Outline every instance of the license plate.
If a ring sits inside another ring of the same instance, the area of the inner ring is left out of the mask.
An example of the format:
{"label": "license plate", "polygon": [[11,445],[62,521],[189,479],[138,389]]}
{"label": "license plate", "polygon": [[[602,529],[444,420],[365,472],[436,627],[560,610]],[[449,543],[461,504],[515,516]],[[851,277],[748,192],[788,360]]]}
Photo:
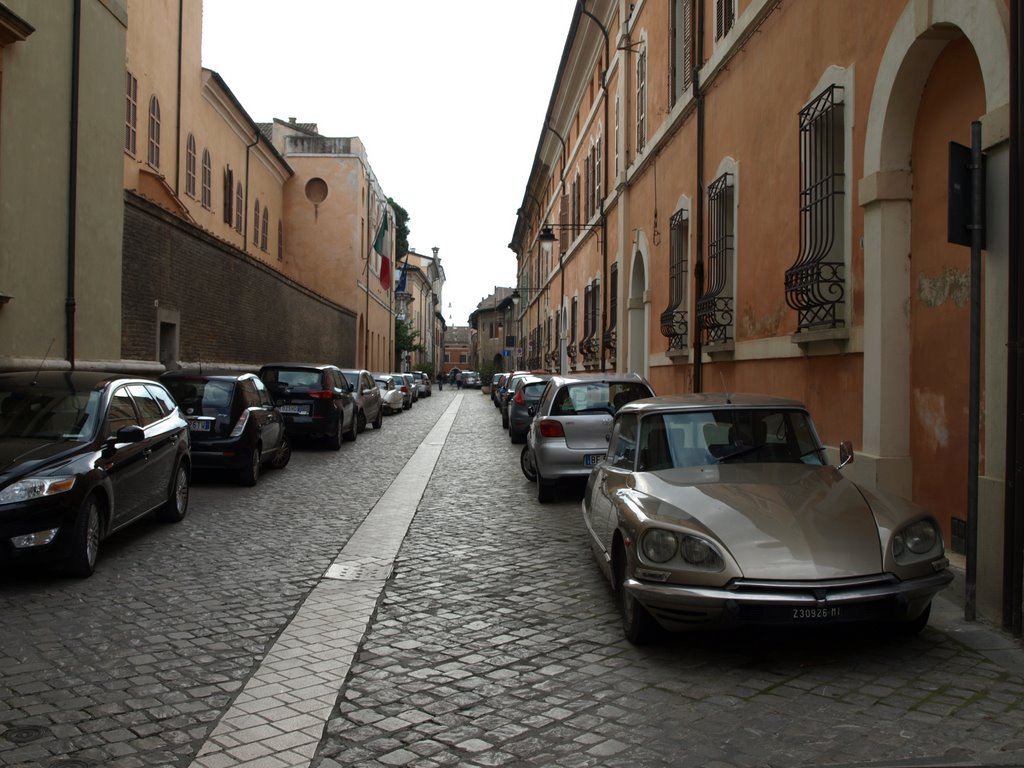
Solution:
{"label": "license plate", "polygon": [[800,607],[791,609],[791,619],[795,622],[801,623],[806,622],[818,622],[836,620],[842,618],[842,606],[824,606],[822,607]]}
{"label": "license plate", "polygon": [[193,432],[207,432],[211,431],[211,422],[203,420],[189,420],[189,430]]}
{"label": "license plate", "polygon": [[281,413],[287,414],[308,415],[309,411],[308,406],[292,405],[282,405],[279,409]]}
{"label": "license plate", "polygon": [[601,462],[604,458],[606,454],[587,454],[584,458],[584,466],[594,466]]}

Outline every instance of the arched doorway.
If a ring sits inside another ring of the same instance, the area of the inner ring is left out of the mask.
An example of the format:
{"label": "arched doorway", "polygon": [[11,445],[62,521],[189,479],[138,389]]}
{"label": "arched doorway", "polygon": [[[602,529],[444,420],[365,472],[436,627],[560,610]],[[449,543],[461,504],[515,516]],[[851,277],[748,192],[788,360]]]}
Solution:
{"label": "arched doorway", "polygon": [[[890,37],[875,83],[866,130],[860,200],[864,210],[864,356],[862,478],[927,506],[941,520],[948,542],[953,519],[965,517],[967,476],[967,381],[970,343],[968,317],[969,250],[946,243],[946,193],[949,141],[970,144],[970,123],[1002,108],[1009,101],[1005,73],[1009,58],[1003,8],[998,0],[973,3],[927,2],[909,3]],[[1000,442],[1005,437],[1001,382],[1005,384],[1005,364],[1000,364],[1000,348],[1005,340],[1005,319],[997,310],[1005,297],[1006,233],[990,230],[984,268],[983,347],[986,351],[983,440],[995,450],[983,451],[982,475],[1003,475]],[[992,194],[993,186],[1005,188],[1006,146],[992,146],[988,163],[990,201],[1005,200],[1005,194]]]}
{"label": "arched doorway", "polygon": [[648,340],[649,336],[648,317],[649,313],[646,300],[647,290],[647,271],[645,254],[646,238],[639,232],[631,266],[627,309],[628,325],[629,331],[628,335],[627,370],[647,377],[649,357],[648,352]]}

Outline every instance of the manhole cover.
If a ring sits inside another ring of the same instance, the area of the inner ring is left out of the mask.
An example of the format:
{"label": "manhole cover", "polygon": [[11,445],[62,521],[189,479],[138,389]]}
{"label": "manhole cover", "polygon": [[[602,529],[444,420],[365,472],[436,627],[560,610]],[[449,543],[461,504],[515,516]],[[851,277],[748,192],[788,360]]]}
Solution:
{"label": "manhole cover", "polygon": [[16,743],[28,743],[39,739],[46,735],[46,729],[36,726],[22,726],[7,729],[2,734],[3,738]]}
{"label": "manhole cover", "polygon": [[339,558],[328,569],[324,574],[325,578],[339,580],[351,581],[372,580],[386,580],[390,577],[393,563],[389,560],[376,560],[372,558],[352,559],[345,559]]}

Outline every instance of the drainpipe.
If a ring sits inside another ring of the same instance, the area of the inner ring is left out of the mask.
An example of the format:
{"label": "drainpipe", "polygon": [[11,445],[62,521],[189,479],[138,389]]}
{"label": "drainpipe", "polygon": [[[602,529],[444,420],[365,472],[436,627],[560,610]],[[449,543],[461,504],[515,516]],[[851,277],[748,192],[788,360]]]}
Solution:
{"label": "drainpipe", "polygon": [[696,39],[696,59],[693,76],[693,91],[695,99],[697,127],[696,196],[696,228],[695,239],[696,255],[694,275],[695,283],[695,300],[693,318],[695,320],[693,386],[694,393],[702,392],[702,343],[700,326],[696,311],[696,305],[704,291],[704,202],[705,116],[704,95],[700,81],[700,69],[704,61],[704,46],[705,16],[704,3],[698,3]]}
{"label": "drainpipe", "polygon": [[[608,288],[609,278],[608,271],[607,220],[605,212],[604,197],[600,201],[600,221],[601,231],[600,246],[602,254],[602,305],[601,309],[602,327],[608,322]],[[608,31],[596,16],[585,7],[585,0],[581,0],[580,5],[582,13],[594,21],[602,32],[605,40],[605,52],[604,59],[605,67],[601,74],[601,86],[603,95],[604,115],[604,130],[608,130],[609,111],[607,85],[607,70],[610,63],[610,44]],[[601,372],[606,370],[606,351],[604,345],[604,326],[598,330],[598,341],[601,351]],[[602,192],[606,195],[608,176],[606,158],[602,158]],[[602,142],[602,151],[606,142]]]}
{"label": "drainpipe", "polygon": [[76,267],[77,180],[78,174],[77,164],[78,146],[81,36],[81,0],[75,0],[73,10],[71,87],[68,190],[66,297],[65,306],[66,358],[73,370],[76,360],[75,338],[76,332],[75,316],[76,310],[76,294],[75,289]]}
{"label": "drainpipe", "polygon": [[[1018,258],[1010,258],[1008,268],[1007,406],[1006,465],[1004,524],[1004,553],[1002,625],[1019,638],[1022,634],[1022,610],[1024,606],[1024,464],[1024,405],[1019,388],[1024,380],[1024,365],[1020,352],[1021,337],[1024,333],[1024,285]],[[1010,3],[1010,101],[1009,254],[1020,254],[1020,217],[1022,213],[1020,190],[1020,171],[1022,134],[1021,103],[1022,64],[1020,47],[1024,34],[1024,21],[1017,3]]]}
{"label": "drainpipe", "polygon": [[177,143],[175,162],[175,183],[174,188],[176,197],[180,191],[180,165],[181,155],[180,151],[182,134],[181,125],[182,83],[183,24],[183,0],[179,0],[178,21],[177,64],[176,121]]}
{"label": "drainpipe", "polygon": [[249,226],[248,228],[249,194],[250,150],[259,143],[260,132],[257,126],[254,141],[246,146],[245,175],[245,199],[243,215],[243,251],[247,252],[248,236]]}

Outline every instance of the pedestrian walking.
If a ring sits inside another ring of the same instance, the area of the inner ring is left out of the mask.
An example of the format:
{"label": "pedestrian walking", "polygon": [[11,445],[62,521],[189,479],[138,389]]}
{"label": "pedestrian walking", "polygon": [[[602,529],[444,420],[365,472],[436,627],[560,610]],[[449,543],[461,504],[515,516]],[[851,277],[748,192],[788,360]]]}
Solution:
{"label": "pedestrian walking", "polygon": [[439,373],[437,376],[437,382],[439,391],[443,391],[443,387],[444,377],[443,373]]}
{"label": "pedestrian walking", "polygon": [[455,374],[457,389],[461,390],[463,381],[461,371]]}

